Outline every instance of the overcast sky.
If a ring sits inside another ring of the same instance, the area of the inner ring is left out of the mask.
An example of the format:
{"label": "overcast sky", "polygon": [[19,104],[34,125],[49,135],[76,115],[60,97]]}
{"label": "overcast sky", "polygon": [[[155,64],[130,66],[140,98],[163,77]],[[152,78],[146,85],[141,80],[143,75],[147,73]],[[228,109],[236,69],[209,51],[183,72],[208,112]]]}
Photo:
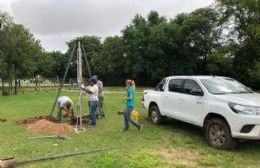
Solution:
{"label": "overcast sky", "polygon": [[16,22],[21,23],[30,29],[36,38],[40,39],[43,46],[47,51],[58,50],[64,52],[67,50],[66,42],[77,36],[84,35],[95,35],[103,38],[109,36],[116,35],[120,35],[121,31],[131,20],[137,13],[146,16],[152,10],[156,10],[162,15],[172,19],[177,14],[183,12],[189,12],[198,8],[207,6],[214,2],[212,0],[0,0],[0,11],[8,12],[12,16],[13,16]]}

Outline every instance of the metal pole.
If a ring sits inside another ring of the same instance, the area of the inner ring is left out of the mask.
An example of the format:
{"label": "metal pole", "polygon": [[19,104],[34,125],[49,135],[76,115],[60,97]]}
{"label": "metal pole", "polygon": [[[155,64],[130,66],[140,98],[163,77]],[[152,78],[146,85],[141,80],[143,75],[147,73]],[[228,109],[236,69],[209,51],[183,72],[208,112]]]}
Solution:
{"label": "metal pole", "polygon": [[83,80],[82,79],[82,55],[81,44],[79,40],[78,42],[77,57],[77,79],[79,84],[82,84]]}
{"label": "metal pole", "polygon": [[16,165],[20,165],[28,163],[32,163],[41,161],[50,160],[62,158],[67,157],[78,155],[88,154],[93,153],[105,151],[109,150],[113,150],[116,149],[121,148],[120,146],[118,147],[112,147],[97,149],[87,150],[89,151],[77,152],[73,153],[61,154],[50,156],[45,157],[31,160],[20,161],[16,163]]}
{"label": "metal pole", "polygon": [[63,79],[61,83],[60,82],[60,86],[57,93],[54,103],[52,107],[51,113],[50,114],[50,118],[54,117],[53,116],[54,109],[56,105],[58,97],[60,96],[60,93],[63,86],[68,72],[71,62],[73,56],[76,46],[77,45],[74,45],[71,55],[67,64],[67,65]]}
{"label": "metal pole", "polygon": [[[79,88],[80,89],[82,82],[83,84],[82,71],[82,52],[81,45],[80,41],[78,41],[77,58],[77,76]],[[82,94],[80,94],[79,107],[79,129],[82,130],[83,130],[82,117]]]}
{"label": "metal pole", "polygon": [[83,130],[82,116],[82,94],[80,94],[80,125],[79,129],[82,130]]}

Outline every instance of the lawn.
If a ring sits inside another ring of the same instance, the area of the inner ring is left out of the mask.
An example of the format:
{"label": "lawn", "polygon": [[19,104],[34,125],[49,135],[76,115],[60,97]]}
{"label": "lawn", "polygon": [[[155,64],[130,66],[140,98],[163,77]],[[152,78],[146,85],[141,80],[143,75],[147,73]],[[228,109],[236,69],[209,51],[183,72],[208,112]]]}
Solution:
{"label": "lawn", "polygon": [[[173,167],[179,168],[194,167],[224,167],[229,168],[236,167],[259,167],[260,163],[260,142],[245,142],[240,144],[239,147],[231,151],[222,151],[216,150],[208,146],[200,129],[196,127],[174,120],[160,126],[152,125],[147,116],[147,112],[142,108],[140,100],[137,100],[137,108],[141,109],[142,121],[144,127],[142,132],[138,132],[133,126],[128,133],[119,132],[123,127],[123,120],[122,116],[117,115],[117,112],[125,107],[122,99],[124,95],[122,87],[109,92],[109,88],[106,88],[105,105],[106,118],[97,121],[97,126],[79,135],[74,134],[70,140],[49,139],[29,140],[26,137],[40,135],[27,131],[26,126],[16,125],[14,121],[36,116],[48,115],[52,107],[56,92],[52,90],[33,92],[27,92],[14,96],[0,97],[0,118],[7,118],[8,122],[0,123],[0,130],[1,134],[0,139],[0,158],[14,157],[18,160],[22,160],[31,159],[54,154],[83,151],[95,148],[99,148],[115,146],[124,146],[116,150],[55,160],[42,162],[21,166],[34,168],[43,167],[58,167],[69,168],[73,167],[120,168],[151,168],[160,167],[164,168]],[[69,95],[76,103],[78,98],[78,93],[63,90],[62,95]],[[87,112],[86,102],[83,107],[86,114]],[[137,97],[141,97],[141,92],[137,92]]]}

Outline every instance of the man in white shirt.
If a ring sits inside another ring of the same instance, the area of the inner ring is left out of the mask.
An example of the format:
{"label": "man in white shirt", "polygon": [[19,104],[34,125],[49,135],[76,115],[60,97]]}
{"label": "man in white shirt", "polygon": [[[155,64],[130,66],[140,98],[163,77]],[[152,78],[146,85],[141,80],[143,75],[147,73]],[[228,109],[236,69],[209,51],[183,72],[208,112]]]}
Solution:
{"label": "man in white shirt", "polygon": [[103,93],[103,82],[100,80],[99,80],[97,75],[93,75],[93,77],[91,77],[97,81],[96,85],[97,84],[99,90],[98,95],[98,101],[99,99],[98,106],[98,111],[97,116],[100,117],[105,117],[105,115],[103,109],[104,94]]}
{"label": "man in white shirt", "polygon": [[91,81],[90,86],[86,87],[83,86],[80,88],[88,94],[88,99],[89,111],[91,118],[91,122],[90,127],[92,127],[96,125],[96,111],[98,104],[98,87],[96,83],[97,83],[97,80],[93,78],[91,78],[90,83]]}
{"label": "man in white shirt", "polygon": [[61,96],[63,97],[59,97],[57,100],[58,107],[58,111],[57,122],[61,122],[62,116],[62,112],[63,110],[67,112],[68,117],[73,117],[73,101],[67,96]]}

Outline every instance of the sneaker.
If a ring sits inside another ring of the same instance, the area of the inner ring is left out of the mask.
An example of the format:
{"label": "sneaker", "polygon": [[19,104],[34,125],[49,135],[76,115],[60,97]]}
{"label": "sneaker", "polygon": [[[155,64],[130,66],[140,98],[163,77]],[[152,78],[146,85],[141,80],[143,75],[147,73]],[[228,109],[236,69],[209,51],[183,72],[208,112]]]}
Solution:
{"label": "sneaker", "polygon": [[127,132],[129,130],[125,128],[124,128],[120,131],[123,132]]}
{"label": "sneaker", "polygon": [[94,128],[96,126],[94,125],[88,125],[88,128]]}
{"label": "sneaker", "polygon": [[143,125],[141,124],[138,130],[141,132],[143,128]]}

